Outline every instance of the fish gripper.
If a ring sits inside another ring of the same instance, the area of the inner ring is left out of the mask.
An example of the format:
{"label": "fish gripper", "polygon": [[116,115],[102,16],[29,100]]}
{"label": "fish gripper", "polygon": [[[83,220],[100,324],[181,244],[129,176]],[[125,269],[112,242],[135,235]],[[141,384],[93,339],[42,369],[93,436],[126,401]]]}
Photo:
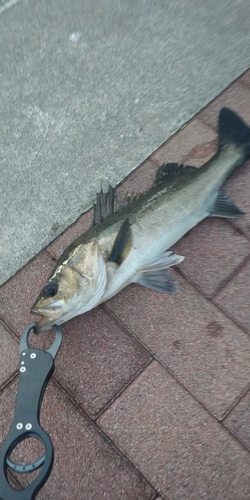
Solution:
{"label": "fish gripper", "polygon": [[[13,421],[9,432],[4,442],[0,451],[0,500],[34,500],[37,493],[46,482],[51,472],[53,464],[53,447],[52,442],[49,436],[40,425],[39,420],[40,411],[43,395],[47,384],[54,370],[54,359],[61,345],[62,339],[62,333],[60,328],[56,324],[52,328],[55,334],[55,338],[54,342],[48,350],[37,349],[29,348],[28,341],[28,336],[31,330],[34,330],[36,323],[31,323],[24,331],[21,337],[20,344],[19,380],[15,411]],[[23,465],[13,462],[10,458],[11,453],[18,444],[30,437],[35,438],[43,444],[45,451],[42,457],[35,462]],[[17,490],[13,488],[7,478],[7,468],[13,471],[22,474],[32,472],[40,468],[40,472],[28,486],[21,490]]]}

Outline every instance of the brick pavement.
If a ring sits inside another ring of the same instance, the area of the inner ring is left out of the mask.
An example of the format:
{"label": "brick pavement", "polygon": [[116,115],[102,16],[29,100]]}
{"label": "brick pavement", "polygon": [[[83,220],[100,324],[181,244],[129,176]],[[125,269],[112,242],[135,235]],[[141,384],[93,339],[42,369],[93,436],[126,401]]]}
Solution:
{"label": "brick pavement", "polygon": [[[226,192],[247,214],[242,220],[208,219],[188,233],[175,247],[186,258],[176,271],[180,285],[180,294],[172,296],[163,295],[132,284],[104,305],[62,326],[64,337],[62,347],[56,359],[56,369],[45,393],[40,422],[50,434],[55,448],[55,461],[51,476],[36,498],[40,500],[104,500],[165,500],[250,500],[250,249],[250,160],[237,170],[226,184]],[[63,249],[90,225],[92,211],[84,215],[60,237],[0,288],[0,399],[0,440],[5,438],[13,415],[17,385],[18,341],[23,328],[35,319],[28,313],[37,293]],[[164,161],[178,161],[200,166],[217,150],[215,127],[219,109],[224,105],[231,107],[250,123],[250,69],[157,151],[119,186],[120,199],[128,191],[141,192],[152,184],[158,166]],[[30,461],[38,444],[31,441],[28,449],[15,451]],[[36,338],[36,347],[49,345],[51,337],[49,333]],[[27,484],[29,477],[9,478],[18,487]]]}

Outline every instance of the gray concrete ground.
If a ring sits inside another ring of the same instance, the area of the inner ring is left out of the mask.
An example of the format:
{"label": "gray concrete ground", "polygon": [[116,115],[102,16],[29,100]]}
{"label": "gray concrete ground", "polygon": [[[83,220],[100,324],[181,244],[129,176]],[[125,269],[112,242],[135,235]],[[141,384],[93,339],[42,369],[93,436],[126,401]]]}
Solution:
{"label": "gray concrete ground", "polygon": [[207,1],[195,0],[84,0],[21,0],[17,3],[0,1],[0,60],[1,82],[0,117],[0,212],[1,216],[0,283],[5,281],[92,205],[101,180],[117,183],[158,147],[189,119],[250,66],[250,43],[249,32],[250,0],[211,0]]}

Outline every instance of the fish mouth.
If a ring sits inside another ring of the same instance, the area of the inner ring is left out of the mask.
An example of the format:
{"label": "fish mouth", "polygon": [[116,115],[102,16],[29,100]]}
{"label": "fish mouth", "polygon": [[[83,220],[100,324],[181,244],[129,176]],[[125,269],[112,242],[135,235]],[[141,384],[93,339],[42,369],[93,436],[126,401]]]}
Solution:
{"label": "fish mouth", "polygon": [[56,324],[57,324],[55,318],[52,319],[47,317],[43,317],[36,325],[34,329],[35,333],[37,334],[44,333],[51,329],[52,326]]}
{"label": "fish mouth", "polygon": [[47,332],[53,325],[58,324],[63,312],[60,308],[52,310],[48,309],[49,310],[45,310],[41,308],[33,306],[30,310],[31,314],[42,316],[42,317],[37,323],[34,329],[35,333],[39,334],[42,333]]}

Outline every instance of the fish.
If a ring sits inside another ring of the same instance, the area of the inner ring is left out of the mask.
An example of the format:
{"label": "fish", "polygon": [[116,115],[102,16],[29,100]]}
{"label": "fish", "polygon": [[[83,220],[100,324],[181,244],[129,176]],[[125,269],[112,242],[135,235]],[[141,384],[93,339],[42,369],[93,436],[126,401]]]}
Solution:
{"label": "fish", "polygon": [[221,108],[218,120],[218,147],[215,155],[199,168],[188,165],[168,163],[159,166],[154,184],[149,190],[138,196],[132,196],[130,201],[118,208],[116,188],[110,186],[107,192],[101,191],[97,196],[94,211],[93,225],[73,242],[62,254],[42,290],[31,309],[31,313],[42,317],[37,323],[35,331],[41,333],[49,330],[53,324],[59,325],[96,307],[114,296],[131,283],[136,283],[162,293],[177,293],[179,289],[177,278],[170,268],[182,262],[184,257],[169,250],[178,240],[206,217],[238,218],[245,214],[227,196],[222,189],[223,184],[234,169],[245,161],[250,154],[250,127],[234,112],[227,108]]}

